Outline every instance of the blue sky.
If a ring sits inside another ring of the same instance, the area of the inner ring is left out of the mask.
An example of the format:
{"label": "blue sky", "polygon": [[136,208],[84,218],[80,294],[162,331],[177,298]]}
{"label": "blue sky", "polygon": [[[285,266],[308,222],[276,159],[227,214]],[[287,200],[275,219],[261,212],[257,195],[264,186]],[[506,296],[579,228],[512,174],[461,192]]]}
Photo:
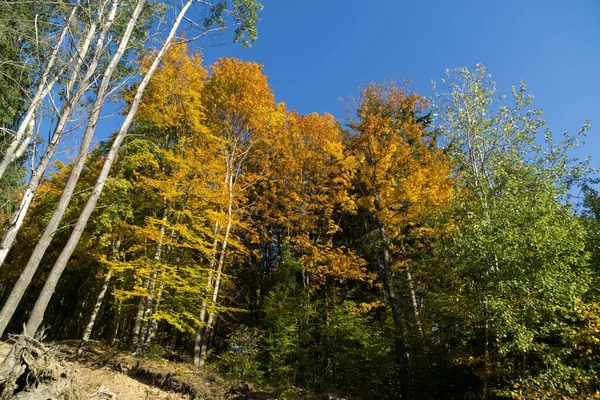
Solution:
{"label": "blue sky", "polygon": [[510,93],[510,86],[523,79],[534,93],[536,107],[542,109],[551,129],[557,136],[566,130],[574,133],[588,118],[592,126],[585,146],[578,152],[578,156],[592,155],[594,165],[600,166],[600,97],[600,0],[594,0],[515,0],[491,1],[457,0],[450,1],[350,0],[307,0],[301,1],[265,0],[258,40],[250,50],[229,43],[203,50],[207,64],[222,56],[232,56],[262,63],[278,100],[301,112],[329,112],[342,119],[344,115],[339,99],[356,93],[359,87],[368,82],[391,78],[400,82],[409,78],[422,95],[431,95],[431,79],[440,80],[447,68],[472,67],[480,61],[487,67],[503,92]]}
{"label": "blue sky", "polygon": [[[202,49],[207,65],[220,56],[233,56],[263,64],[278,101],[284,101],[289,108],[303,112],[329,112],[341,120],[345,115],[340,99],[356,93],[366,83],[391,78],[399,82],[410,79],[418,92],[425,96],[431,96],[431,79],[440,80],[447,68],[472,67],[479,61],[486,66],[503,93],[510,94],[510,86],[524,79],[535,96],[535,107],[542,109],[557,140],[564,131],[576,132],[587,118],[592,124],[586,142],[575,154],[581,158],[592,156],[592,165],[600,168],[600,45],[600,0],[503,0],[499,1],[445,0],[417,1],[383,0],[360,1],[356,0],[263,0],[265,8],[261,15],[258,40],[250,50],[228,42],[221,46]],[[118,118],[104,121],[104,134],[119,126]]]}

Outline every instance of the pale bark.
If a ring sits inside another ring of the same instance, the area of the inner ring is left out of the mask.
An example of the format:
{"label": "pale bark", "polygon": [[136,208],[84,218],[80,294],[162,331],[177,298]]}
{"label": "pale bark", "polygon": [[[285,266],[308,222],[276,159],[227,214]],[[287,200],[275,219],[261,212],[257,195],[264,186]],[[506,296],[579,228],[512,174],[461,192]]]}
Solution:
{"label": "pale bark", "polygon": [[[154,318],[147,323],[147,330],[143,342],[144,346],[150,343],[153,339],[156,334],[158,327],[158,320]],[[149,314],[150,315],[157,311],[158,308],[162,299],[162,295],[164,286],[162,282],[158,290],[155,298],[151,306],[151,310]]]}
{"label": "pale bark", "polygon": [[[206,288],[206,295],[207,297],[209,291],[212,286],[212,272],[215,266],[216,254],[218,243],[218,234],[220,229],[218,221],[217,223],[216,221],[214,231],[214,240],[211,254],[212,258],[209,267]],[[198,329],[195,336],[194,351],[194,364],[197,368],[200,364],[201,347],[205,325],[201,325]],[[199,317],[199,321],[203,324],[206,317],[206,313],[208,304],[206,297],[204,296]]]}
{"label": "pale bark", "polygon": [[[109,343],[111,346],[114,342],[115,338],[117,338],[120,331],[121,325],[121,312],[122,308],[121,306],[121,302],[117,300],[113,300],[116,301],[116,310],[114,320],[115,321],[114,328],[110,335],[109,339]],[[114,285],[113,290],[115,290],[118,288]]]}
{"label": "pale bark", "polygon": [[[102,101],[111,76],[125,49],[123,43],[111,61],[112,70],[107,69],[97,95],[102,97],[99,104],[98,96],[91,112],[91,116],[83,138],[79,153],[62,194],[49,222],[31,254],[25,267],[0,312],[0,336],[2,335],[19,304],[59,226],[61,220],[69,204],[80,174],[84,166],[88,148],[94,133]],[[9,237],[9,231],[5,232],[0,250],[6,249],[0,255],[0,265],[2,264],[14,242],[16,236],[25,216],[26,208],[20,208],[20,221],[13,227]],[[97,45],[103,45],[103,39],[113,23],[118,2],[115,1],[107,21],[104,26]],[[29,205],[34,196],[33,185],[25,192],[30,198],[26,204],[22,201],[21,206]],[[35,190],[44,171],[40,171],[36,182],[32,181],[30,185],[35,183]],[[129,37],[134,27],[133,23],[130,30],[129,24],[125,33],[129,32]],[[99,58],[101,51],[97,48],[95,58]],[[124,35],[122,43],[126,41]]]}
{"label": "pale bark", "polygon": [[416,324],[419,332],[422,337],[423,333],[422,326],[421,324],[420,313],[418,303],[416,297],[414,286],[414,281],[413,283],[411,272],[408,266],[406,269],[407,280],[411,299],[411,303]]}
{"label": "pale bark", "polygon": [[[148,325],[146,333],[144,339],[143,344],[144,346],[150,343],[154,338],[157,332],[158,328],[158,321],[156,318],[152,318]],[[159,308],[162,297],[164,286],[164,282],[161,282],[155,299],[152,305],[152,311],[148,315],[154,314]],[[166,263],[168,261],[171,251],[171,245],[167,245],[167,247],[164,258]],[[175,239],[175,230],[176,229],[172,228],[169,236],[170,240],[170,243],[174,243]],[[175,225],[179,224],[181,215],[180,213],[175,220]],[[181,211],[184,211],[187,201],[187,197],[182,206]]]}
{"label": "pale bark", "polygon": [[[108,289],[109,285],[112,275],[112,270],[109,270],[105,278],[100,292],[99,293],[90,317],[90,319],[84,331],[81,343],[78,350],[77,354],[79,357],[82,353],[86,343],[88,342],[94,327],[100,309]],[[120,241],[118,238],[113,245],[112,256],[113,261],[118,261],[118,254],[120,246]]]}
{"label": "pale bark", "polygon": [[35,304],[27,324],[27,330],[32,333],[37,332],[42,322],[44,313],[61,275],[76,246],[95,207],[105,185],[108,175],[139,106],[143,94],[151,78],[171,44],[178,28],[182,21],[193,0],[188,0],[179,12],[163,45],[139,85],[127,115],[106,156],[105,161],[92,191],[84,208],[79,217],[67,242],[55,263]]}
{"label": "pale bark", "polygon": [[[96,50],[84,77],[71,99],[63,104],[60,117],[49,142],[39,163],[33,171],[18,208],[11,217],[9,224],[0,243],[0,266],[3,264],[16,239],[31,204],[35,196],[37,189],[54,154],[61,138],[68,123],[73,110],[87,89],[89,83],[95,72],[104,49],[104,40],[114,20],[114,11],[109,14],[113,19],[108,19],[104,24],[96,45]],[[0,313],[0,335],[5,327],[1,326],[1,320],[6,317]],[[82,45],[86,47],[86,54],[89,47],[88,36]],[[72,79],[68,84],[71,88],[75,84]],[[96,30],[92,26],[89,31]],[[79,55],[83,56],[82,51]]]}
{"label": "pale bark", "polygon": [[19,152],[23,153],[25,148],[28,146],[32,134],[27,134],[35,115],[36,111],[40,104],[50,91],[57,80],[59,73],[56,78],[48,82],[49,77],[56,62],[65,38],[81,1],[77,1],[73,8],[62,29],[54,49],[49,58],[43,73],[40,78],[40,82],[36,91],[29,105],[28,109],[18,127],[13,140],[6,150],[0,163],[0,179],[4,175],[9,165],[21,156],[17,156]]}
{"label": "pale bark", "polygon": [[215,277],[215,281],[213,293],[211,301],[212,301],[213,307],[209,312],[208,320],[205,326],[201,349],[200,350],[198,366],[202,367],[205,363],[205,357],[208,347],[208,342],[214,319],[215,313],[215,307],[217,303],[221,282],[226,250],[231,229],[233,213],[233,190],[234,180],[233,163],[231,159],[228,167],[229,171],[228,172],[228,196],[227,219],[227,224],[225,230]]}
{"label": "pale bark", "polygon": [[148,297],[140,299],[138,314],[136,316],[136,322],[134,326],[134,343],[136,352],[139,352],[145,343],[145,339],[148,322],[147,319],[152,313],[154,298],[153,292],[155,288],[156,281],[158,274],[158,263],[161,261],[163,245],[163,241],[166,230],[166,224],[168,220],[168,204],[166,199],[164,199],[164,205],[162,221],[160,228],[159,240],[156,247],[155,254],[153,259],[155,266],[146,286],[149,293]]}

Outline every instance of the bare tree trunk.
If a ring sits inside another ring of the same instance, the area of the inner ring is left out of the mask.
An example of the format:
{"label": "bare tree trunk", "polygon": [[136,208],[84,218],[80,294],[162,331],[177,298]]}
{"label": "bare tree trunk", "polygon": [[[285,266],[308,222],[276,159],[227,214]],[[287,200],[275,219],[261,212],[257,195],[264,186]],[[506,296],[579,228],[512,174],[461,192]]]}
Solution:
{"label": "bare tree trunk", "polygon": [[27,330],[31,333],[37,332],[41,324],[47,306],[65,267],[80,239],[86,225],[96,205],[108,177],[110,170],[139,106],[144,91],[166,52],[170,47],[177,30],[193,0],[188,0],[179,12],[163,45],[137,88],[136,94],[132,102],[128,113],[107,154],[104,164],[86,204],[78,219],[68,240],[55,263],[35,304],[27,324]]}
{"label": "bare tree trunk", "polygon": [[[112,11],[104,25],[96,45],[96,50],[85,76],[76,91],[70,99],[63,104],[59,120],[55,128],[50,141],[38,165],[32,173],[30,180],[18,208],[12,216],[9,224],[0,243],[0,266],[3,264],[14,242],[36,193],[39,185],[49,163],[54,155],[55,151],[68,123],[73,110],[87,89],[89,83],[95,72],[104,49],[104,40],[114,20],[117,2],[114,2]],[[79,52],[81,57],[86,56],[91,38],[89,34],[84,41],[82,46],[85,47],[85,55],[82,48]],[[77,74],[74,73],[73,78],[67,84],[67,89],[72,89],[75,84]],[[80,58],[78,57],[75,67],[81,66]],[[89,32],[94,32],[96,28],[91,26]],[[0,325],[0,335],[3,329]],[[56,222],[58,226],[60,220]],[[0,315],[0,320],[4,317]]]}
{"label": "bare tree trunk", "polygon": [[[209,267],[206,288],[206,296],[212,285],[212,272],[214,268],[215,264],[216,254],[218,242],[218,234],[220,229],[218,221],[217,223],[216,221],[214,231],[214,238],[212,250],[211,254],[213,255]],[[204,329],[206,325],[205,325],[198,328],[195,336],[194,353],[194,365],[199,368],[200,362],[201,346],[202,342]],[[199,321],[203,324],[206,317],[207,306],[208,304],[206,297],[203,299],[199,317]]]}
{"label": "bare tree trunk", "polygon": [[[150,343],[153,339],[157,332],[158,326],[158,319],[152,319],[149,323],[147,323],[148,327],[143,343],[144,346]],[[156,298],[152,305],[152,309],[149,315],[151,315],[156,312],[160,304],[162,298],[163,288],[162,282],[161,285],[157,293]]]}
{"label": "bare tree trunk", "polygon": [[215,348],[215,339],[217,328],[218,319],[217,319],[212,326],[209,341],[209,347],[211,348]]}
{"label": "bare tree trunk", "polygon": [[423,332],[421,323],[419,307],[417,301],[414,286],[409,266],[406,269],[407,280],[411,299],[411,303],[413,310],[415,321],[421,337],[423,336]]}
{"label": "bare tree trunk", "polygon": [[222,278],[222,274],[227,245],[232,223],[233,211],[233,189],[234,181],[233,160],[230,159],[228,167],[228,194],[227,223],[222,244],[215,278],[215,282],[212,299],[213,308],[210,310],[208,320],[205,326],[203,338],[199,358],[199,362],[198,366],[202,367],[205,363],[204,357],[206,354],[208,346],[208,341],[215,314],[215,306],[216,306]]}
{"label": "bare tree trunk", "polygon": [[[14,313],[33,277],[56,231],[72,197],[80,174],[84,166],[88,148],[94,133],[102,101],[111,76],[125,50],[127,34],[130,36],[135,24],[135,20],[125,33],[121,45],[108,66],[114,65],[108,74],[108,68],[101,84],[81,146],[79,153],[63,192],[47,226],[37,243],[26,265],[6,302],[0,312],[0,336],[2,335]],[[10,238],[6,232],[0,248],[6,247],[6,252],[0,255],[0,266],[4,260],[13,244],[25,214],[23,211],[20,216],[21,220],[19,224],[14,226],[13,233]],[[105,36],[114,20],[118,2],[114,1],[108,20],[103,28],[101,38]],[[31,190],[25,193],[30,196],[29,204],[34,194]],[[139,16],[134,13],[133,19]],[[41,170],[39,178],[44,174]],[[104,42],[99,40],[99,46]],[[39,179],[35,184],[36,190]],[[97,47],[96,52],[101,53]]]}
{"label": "bare tree trunk", "polygon": [[18,159],[30,142],[32,131],[28,132],[35,117],[36,110],[58,79],[59,73],[53,81],[47,82],[60,52],[62,45],[79,6],[78,0],[65,23],[55,47],[41,76],[37,90],[29,105],[28,109],[18,127],[14,138],[6,150],[0,163],[0,178],[2,178],[10,164]]}
{"label": "bare tree trunk", "polygon": [[[139,307],[134,325],[133,338],[133,346],[136,352],[140,351],[142,346],[145,342],[143,337],[146,330],[147,323],[144,319],[150,316],[154,296],[151,294],[153,293],[158,272],[156,266],[149,279],[146,280],[144,286],[149,292],[148,297],[140,299]],[[153,259],[155,263],[159,262],[162,255],[163,241],[166,229],[165,224],[167,223],[168,213],[168,204],[166,198],[162,199],[164,204],[162,222],[160,229],[159,240],[157,244],[155,254]]]}
{"label": "bare tree trunk", "polygon": [[[83,350],[91,335],[93,329],[100,309],[109,286],[110,281],[112,276],[112,272],[113,271],[109,270],[105,278],[100,292],[98,296],[88,323],[84,331],[81,344],[80,345],[77,354],[79,357],[82,354]],[[112,260],[117,262],[120,245],[120,239],[117,239],[113,245],[112,254]]]}
{"label": "bare tree trunk", "polygon": [[[115,321],[113,330],[110,334],[109,339],[109,344],[112,345],[117,337],[122,324],[121,319],[122,306],[120,301],[113,299],[113,301],[116,301],[116,310],[114,320]],[[114,290],[116,289],[116,285],[113,289]]]}
{"label": "bare tree trunk", "polygon": [[383,263],[379,266],[384,288],[386,292],[392,313],[393,320],[395,327],[395,352],[399,378],[400,388],[400,398],[404,400],[410,399],[410,392],[409,385],[410,381],[408,369],[408,359],[404,341],[404,337],[402,315],[395,292],[390,269],[391,263],[391,256],[389,252],[389,245],[383,224],[380,221],[378,229],[383,248]]}
{"label": "bare tree trunk", "polygon": [[482,400],[486,400],[488,398],[489,386],[489,381],[488,383],[489,377],[489,321],[487,313],[487,298],[485,301],[485,309],[484,332],[484,371],[483,384],[482,397],[481,395]]}

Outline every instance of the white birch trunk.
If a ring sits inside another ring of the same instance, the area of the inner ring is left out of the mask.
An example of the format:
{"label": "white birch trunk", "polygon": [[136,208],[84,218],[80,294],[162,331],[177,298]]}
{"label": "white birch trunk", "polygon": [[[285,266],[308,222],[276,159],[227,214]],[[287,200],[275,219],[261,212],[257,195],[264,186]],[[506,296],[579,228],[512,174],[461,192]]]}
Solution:
{"label": "white birch trunk", "polygon": [[109,172],[136,113],[144,91],[166,52],[170,46],[177,31],[183,19],[193,0],[188,0],[179,12],[163,45],[155,57],[152,64],[138,86],[135,97],[132,102],[128,113],[119,131],[115,137],[90,196],[74,227],[69,239],[55,263],[35,304],[26,327],[27,331],[33,334],[39,329],[47,306],[65,267],[81,237],[84,229],[96,205],[108,177]]}
{"label": "white birch trunk", "polygon": [[232,223],[233,211],[233,191],[234,181],[233,160],[230,159],[228,165],[228,173],[229,177],[228,184],[228,192],[227,223],[221,248],[215,279],[215,283],[212,298],[213,309],[210,310],[208,320],[205,327],[200,353],[200,357],[198,366],[201,367],[205,364],[205,357],[208,347],[208,341],[213,324],[215,313],[214,307],[216,306],[221,283],[225,256]]}
{"label": "white birch trunk", "polygon": [[[206,296],[212,286],[212,272],[215,266],[216,254],[218,243],[218,234],[220,229],[218,221],[214,227],[214,239],[211,254],[213,257],[210,262],[207,280],[206,289]],[[197,331],[195,336],[194,357],[194,365],[199,368],[200,362],[201,348],[203,336],[205,325],[199,327]],[[199,317],[199,321],[203,324],[206,317],[207,306],[208,306],[207,298],[206,297],[203,299]]]}
{"label": "white birch trunk", "polygon": [[[105,278],[100,292],[98,296],[88,323],[85,328],[82,339],[82,341],[77,352],[77,354],[79,357],[82,353],[86,343],[88,342],[94,327],[100,309],[108,289],[109,285],[112,275],[112,270],[109,270]],[[113,262],[118,260],[118,254],[120,246],[120,240],[119,239],[113,244],[112,257]]]}
{"label": "white birch trunk", "polygon": [[[95,72],[102,54],[104,45],[104,40],[108,31],[112,25],[113,20],[109,19],[104,25],[96,45],[96,51],[91,61],[85,76],[71,99],[63,105],[60,117],[49,143],[38,165],[32,173],[31,177],[18,208],[12,216],[8,226],[0,243],[0,266],[3,264],[8,254],[14,243],[25,217],[34,198],[38,187],[49,163],[54,155],[55,151],[67,125],[72,112],[75,107],[85,92],[88,84]],[[3,331],[0,320],[0,333]],[[74,84],[71,80],[67,86]],[[96,30],[92,26],[89,31]],[[114,12],[110,14],[114,18]]]}
{"label": "white birch trunk", "polygon": [[415,292],[414,285],[410,271],[410,270],[407,266],[406,272],[410,295],[411,299],[411,303],[413,310],[415,320],[419,333],[422,338],[423,332],[420,318],[420,314]]}
{"label": "white birch trunk", "polygon": [[[0,336],[2,335],[32,279],[54,235],[57,230],[73,194],[80,174],[84,166],[88,148],[96,126],[102,101],[105,97],[109,81],[116,66],[123,54],[128,41],[135,24],[135,19],[127,28],[117,52],[109,64],[98,92],[96,101],[91,112],[91,116],[84,135],[79,153],[59,201],[42,235],[38,241],[25,267],[0,312]],[[5,252],[0,254],[0,266],[5,259],[19,229],[14,229],[11,244],[10,239],[5,233],[0,250],[5,246]],[[118,1],[115,1],[107,21],[103,29],[104,34],[108,31],[114,20]],[[138,13],[138,9],[131,18],[138,18],[141,7]],[[29,191],[28,193],[33,199],[33,192]],[[96,50],[97,55],[101,53],[97,48]],[[20,228],[21,221],[16,228]],[[146,0],[140,0],[142,4]],[[25,213],[21,213],[24,219]],[[82,153],[85,148],[85,154]]]}

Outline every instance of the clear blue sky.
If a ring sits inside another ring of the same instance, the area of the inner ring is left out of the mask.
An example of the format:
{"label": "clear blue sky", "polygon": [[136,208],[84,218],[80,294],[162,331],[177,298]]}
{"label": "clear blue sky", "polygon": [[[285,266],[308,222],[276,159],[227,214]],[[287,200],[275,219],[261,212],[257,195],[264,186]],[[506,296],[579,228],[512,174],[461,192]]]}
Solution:
{"label": "clear blue sky", "polygon": [[359,1],[355,0],[265,0],[258,40],[250,50],[228,43],[222,46],[204,49],[207,64],[221,56],[232,56],[262,63],[278,100],[301,112],[329,112],[340,118],[345,115],[338,99],[355,93],[362,84],[387,78],[402,81],[407,78],[411,79],[420,93],[426,96],[431,94],[431,79],[440,80],[446,68],[472,67],[480,61],[487,67],[503,92],[510,93],[510,86],[524,79],[535,94],[537,108],[542,109],[550,127],[557,137],[565,131],[575,132],[587,118],[593,125],[585,145],[577,155],[592,155],[594,165],[600,166],[600,49],[600,0],[512,0],[492,1],[458,0],[415,1],[385,0]]}
{"label": "clear blue sky", "polygon": [[[362,84],[389,78],[400,82],[410,78],[418,92],[425,96],[431,96],[431,79],[440,80],[447,68],[474,67],[479,61],[486,66],[504,93],[510,94],[510,86],[524,79],[536,96],[535,107],[542,109],[557,140],[564,131],[576,132],[587,118],[592,126],[585,144],[576,154],[580,158],[591,156],[593,165],[600,168],[600,0],[435,0],[425,1],[377,0],[366,1],[350,0],[263,0],[265,8],[261,15],[258,40],[250,50],[228,42],[221,46],[204,48],[206,65],[223,56],[233,56],[262,64],[278,100],[303,113],[328,111],[341,120],[345,115],[339,100],[356,93]],[[104,121],[98,139],[119,126],[120,120],[115,118]]]}

